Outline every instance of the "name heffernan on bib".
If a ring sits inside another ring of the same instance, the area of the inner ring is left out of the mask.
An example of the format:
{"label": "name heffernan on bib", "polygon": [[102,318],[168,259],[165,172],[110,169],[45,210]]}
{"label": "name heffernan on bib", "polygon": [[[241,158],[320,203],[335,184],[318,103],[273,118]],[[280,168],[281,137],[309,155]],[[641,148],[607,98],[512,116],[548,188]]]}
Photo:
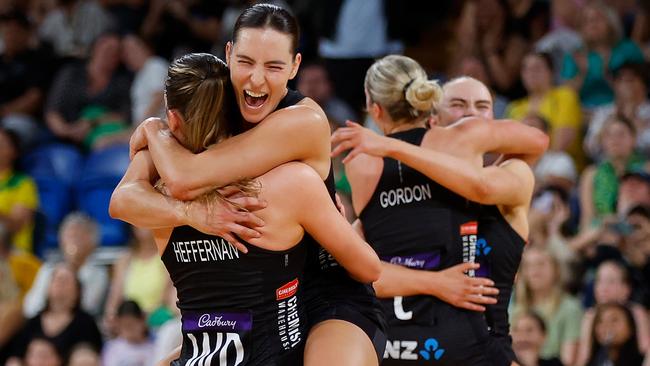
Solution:
{"label": "name heffernan on bib", "polygon": [[177,262],[187,263],[192,262],[201,262],[220,261],[238,259],[239,257],[239,252],[237,248],[220,237],[215,239],[195,240],[190,241],[172,242],[171,243]]}

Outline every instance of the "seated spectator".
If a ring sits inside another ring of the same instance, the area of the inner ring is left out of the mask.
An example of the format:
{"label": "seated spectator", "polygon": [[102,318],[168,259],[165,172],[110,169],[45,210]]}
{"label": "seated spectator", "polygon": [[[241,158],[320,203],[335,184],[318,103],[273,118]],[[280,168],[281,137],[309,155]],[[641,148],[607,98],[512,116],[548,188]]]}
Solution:
{"label": "seated spectator", "polygon": [[132,301],[125,301],[118,307],[117,314],[117,323],[118,337],[107,342],[102,354],[102,366],[121,366],[125,365],[138,366],[145,366],[154,365],[154,359],[151,357],[154,350],[154,344],[149,340],[145,314],[143,313],[138,304]]}
{"label": "seated spectator", "polygon": [[130,250],[115,262],[109,296],[107,300],[104,317],[106,324],[110,329],[119,304],[126,299],[134,300],[148,315],[163,304],[165,291],[171,284],[169,276],[161,260],[150,230],[133,227],[134,238]]}
{"label": "seated spectator", "polygon": [[523,254],[520,270],[516,286],[515,300],[511,317],[515,317],[522,313],[534,311],[543,318],[547,327],[547,337],[540,354],[544,358],[558,358],[566,365],[573,365],[576,360],[580,330],[580,323],[582,316],[582,309],[579,301],[565,291],[561,274],[560,263],[550,250],[537,245],[527,247]]}
{"label": "seated spectator", "polygon": [[650,304],[650,208],[649,204],[632,207],[627,213],[626,219],[622,222],[629,231],[625,237],[623,251],[624,257],[640,275],[643,293],[644,297],[640,299],[644,305]]}
{"label": "seated spectator", "polygon": [[38,270],[41,262],[32,254],[19,251],[12,247],[10,234],[4,225],[0,224],[0,365],[3,365],[6,360],[9,342],[22,325],[24,320],[22,314],[22,301],[25,294],[30,288]]}
{"label": "seated spectator", "polygon": [[38,207],[38,196],[36,186],[30,177],[14,170],[14,166],[19,156],[20,144],[17,135],[10,130],[0,128],[0,221],[12,235],[11,241],[17,249],[27,252],[32,252],[35,211]]}
{"label": "seated spectator", "polygon": [[[136,126],[149,117],[156,117],[165,118],[163,93],[169,62],[155,55],[149,45],[136,35],[131,34],[123,37],[122,58],[124,63],[135,75],[130,89],[131,117],[132,126]],[[133,129],[129,128],[121,131],[109,131],[102,136],[97,138],[94,148],[101,148],[108,145],[120,143],[128,143]]]}
{"label": "seated spectator", "polygon": [[92,316],[81,309],[80,305],[81,285],[77,279],[73,268],[63,263],[54,268],[47,292],[47,307],[35,317],[28,320],[14,341],[11,349],[13,358],[23,359],[26,355],[29,345],[34,338],[44,338],[52,342],[55,347],[65,359],[76,344],[80,342],[88,342],[99,351],[102,346],[102,339],[98,328]]}
{"label": "seated spectator", "polygon": [[73,349],[70,354],[68,364],[67,366],[101,366],[101,358],[98,352],[94,348],[93,346],[87,343],[78,343]]}
{"label": "seated spectator", "polygon": [[113,0],[109,1],[103,1],[103,6],[110,15],[114,23],[114,29],[119,29],[123,34],[139,32],[149,9],[149,1],[145,0]]}
{"label": "seated spectator", "polygon": [[[99,315],[103,309],[102,305],[107,293],[109,277],[106,268],[93,263],[88,259],[97,246],[99,236],[97,224],[89,217],[81,213],[71,213],[63,220],[59,233],[59,242],[64,262],[73,269],[78,276],[83,286],[81,296],[81,308],[93,315]],[[46,306],[47,291],[56,263],[46,262],[39,271],[33,286],[25,297],[23,308],[24,315],[28,318],[35,316]]]}
{"label": "seated spectator", "polygon": [[626,173],[621,177],[619,186],[616,209],[616,215],[621,218],[626,217],[633,208],[639,206],[650,206],[650,174],[643,171],[632,171]]}
{"label": "seated spectator", "polygon": [[28,345],[24,363],[24,366],[64,366],[63,358],[54,344],[49,340],[45,338],[34,338]]}
{"label": "seated spectator", "polygon": [[298,76],[297,89],[305,96],[311,98],[319,104],[323,109],[329,120],[331,125],[336,126],[345,125],[346,120],[358,121],[358,117],[348,104],[339,98],[334,93],[333,86],[327,71],[324,65],[320,63],[315,62],[301,65]]}
{"label": "seated spectator", "polygon": [[646,75],[643,64],[626,63],[614,71],[614,102],[596,108],[590,121],[584,143],[584,148],[593,161],[602,160],[603,148],[599,140],[599,135],[606,120],[613,115],[623,115],[632,122],[637,132],[636,149],[646,155],[650,153],[650,102],[647,97],[648,93]]}
{"label": "seated spectator", "polygon": [[5,226],[0,223],[0,263],[8,267],[10,271],[9,274],[13,279],[18,287],[18,291],[22,308],[22,301],[34,282],[37,273],[41,266],[41,261],[34,255],[15,248],[11,241],[11,235]]}
{"label": "seated spectator", "polygon": [[169,350],[175,349],[182,344],[182,333],[178,330],[182,327],[180,311],[176,305],[178,299],[175,287],[170,286],[166,296],[166,307],[173,317],[161,325],[156,333],[155,342],[154,361],[157,363],[167,358],[170,354]]}
{"label": "seated spectator", "polygon": [[154,45],[155,53],[167,59],[173,59],[186,53],[195,52],[210,52],[221,36],[220,20],[226,3],[207,0],[151,0],[148,14],[142,23],[142,35]]}
{"label": "seated spectator", "polygon": [[534,312],[526,312],[518,315],[514,320],[511,331],[512,339],[512,346],[520,365],[527,366],[562,366],[562,363],[557,358],[549,359],[544,359],[540,357],[540,352],[546,338],[546,327],[544,321],[539,315]]}
{"label": "seated spectator", "polygon": [[[562,65],[564,54],[572,54],[582,46],[582,39],[576,29],[578,25],[579,7],[581,5],[578,0],[551,0],[552,20],[552,30],[547,33],[535,43],[535,51],[550,54],[553,60],[553,65]],[[561,71],[560,68],[556,68],[554,74],[554,78],[558,83],[561,79],[560,75]]]}
{"label": "seated spectator", "polygon": [[602,220],[603,224],[590,226],[570,240],[570,246],[578,253],[584,255],[588,268],[593,269],[603,261],[609,259],[624,260],[640,271],[650,276],[650,267],[646,268],[650,264],[647,259],[650,254],[650,222],[646,223],[650,218],[650,212],[643,207],[650,206],[650,177],[648,173],[636,171],[624,174],[621,178],[618,191],[615,215],[604,216]]}
{"label": "seated spectator", "polygon": [[510,7],[507,1],[494,0],[464,1],[459,25],[457,30],[458,36],[458,51],[462,56],[456,58],[459,60],[469,55],[479,54],[479,59],[485,63],[489,78],[493,81],[493,86],[500,94],[510,98],[519,98],[523,92],[518,73],[524,56],[529,49],[528,39],[525,30],[515,24]]}
{"label": "seated spectator", "polygon": [[38,32],[41,40],[50,43],[59,57],[86,58],[92,44],[97,37],[113,26],[109,13],[105,11],[98,1],[92,0],[59,0],[57,8],[49,13],[43,21]]}
{"label": "seated spectator", "polygon": [[169,63],[164,59],[155,55],[149,45],[136,35],[132,34],[124,37],[123,44],[123,51],[122,56],[125,64],[135,75],[131,88],[131,101],[132,107],[131,112],[133,124],[138,124],[148,117],[164,117],[165,113],[164,98],[163,99],[164,87]]}
{"label": "seated spectator", "polygon": [[608,81],[611,72],[627,62],[643,62],[643,53],[631,40],[624,39],[621,22],[614,10],[600,2],[589,2],[581,11],[582,16],[580,30],[584,44],[584,48],[564,57],[562,71],[562,77],[579,93],[582,105],[590,109],[612,102],[615,97]]}
{"label": "seated spectator", "polygon": [[621,116],[613,116],[605,122],[600,135],[600,141],[603,148],[603,160],[598,164],[587,167],[582,174],[580,186],[581,208],[581,216],[580,225],[581,231],[585,231],[592,227],[597,226],[605,216],[613,214],[616,210],[620,179],[626,172],[646,170],[648,160],[634,152],[635,139],[636,133],[634,127],[630,121]]}
{"label": "seated spectator", "polygon": [[592,330],[590,335],[593,345],[592,351],[588,361],[587,366],[604,366],[608,365],[619,366],[640,366],[643,362],[643,356],[638,347],[638,343],[636,337],[636,324],[631,312],[628,308],[620,304],[612,303],[600,305],[596,308]]}
{"label": "seated spectator", "polygon": [[570,269],[576,261],[577,257],[568,243],[568,238],[570,234],[568,226],[571,215],[569,204],[569,196],[566,190],[558,186],[548,185],[541,188],[534,197],[531,206],[529,214],[529,223],[530,231],[528,244],[537,245],[547,248],[557,259],[561,265],[561,277],[571,281],[570,273]]}
{"label": "seated spectator", "polygon": [[117,132],[127,128],[130,112],[129,94],[130,84],[130,78],[119,70],[121,39],[115,34],[107,33],[98,37],[93,45],[91,54],[87,62],[70,64],[61,69],[57,75],[49,92],[45,110],[45,118],[48,127],[54,135],[61,139],[68,140],[79,144],[84,143],[87,147],[91,147],[96,139],[104,134]]}
{"label": "seated spectator", "polygon": [[[645,352],[650,344],[650,319],[643,306],[639,304],[630,301],[632,293],[632,286],[630,274],[628,270],[621,262],[609,260],[602,263],[598,268],[594,285],[594,294],[596,302],[596,306],[611,303],[616,303],[627,307],[632,314],[636,325],[636,336],[635,338],[638,342],[638,349]],[[586,310],[582,323],[581,330],[581,340],[579,356],[579,363],[582,364],[586,363],[592,354],[592,340],[590,336],[594,323],[596,308],[593,307]]]}
{"label": "seated spectator", "polygon": [[0,17],[0,25],[4,47],[0,55],[0,82],[3,86],[0,90],[0,121],[2,126],[14,130],[20,137],[24,147],[34,145],[43,133],[44,128],[38,120],[41,113],[45,94],[53,68],[48,55],[43,51],[30,46],[32,29],[28,19],[24,14],[13,12]]}
{"label": "seated spectator", "polygon": [[21,309],[22,307],[18,284],[14,279],[8,262],[6,258],[8,250],[5,247],[0,254],[0,365],[4,365],[7,358],[9,349],[8,344],[17,331],[21,328],[23,321]]}
{"label": "seated spectator", "polygon": [[[576,184],[577,180],[577,170],[573,159],[567,152],[560,150],[547,150],[537,162],[533,168],[535,176],[535,182],[537,187],[554,186],[562,187],[568,193],[572,191]],[[545,118],[536,114],[525,116],[522,122],[532,127],[535,127],[549,134],[549,123]]]}
{"label": "seated spectator", "polygon": [[543,117],[548,123],[548,133],[551,138],[550,151],[564,151],[570,154],[578,166],[582,166],[584,156],[581,146],[580,135],[582,119],[582,115],[578,96],[572,89],[565,86],[554,86],[553,75],[553,65],[550,55],[539,53],[529,53],[524,58],[521,70],[521,77],[527,93],[527,97],[513,101],[508,105],[506,117],[520,120],[531,114],[537,114]]}

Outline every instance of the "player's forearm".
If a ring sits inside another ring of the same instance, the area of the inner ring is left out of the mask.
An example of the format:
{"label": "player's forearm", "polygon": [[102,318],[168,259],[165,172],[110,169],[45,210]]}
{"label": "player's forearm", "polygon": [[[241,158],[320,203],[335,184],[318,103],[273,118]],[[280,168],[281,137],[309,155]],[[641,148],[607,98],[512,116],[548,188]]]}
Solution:
{"label": "player's forearm", "polygon": [[140,180],[121,184],[117,187],[112,196],[109,208],[109,212],[111,217],[125,221],[135,226],[150,229],[156,229],[180,226],[185,225],[185,203],[163,195],[155,190],[150,183]]}
{"label": "player's forearm", "polygon": [[380,278],[373,284],[377,297],[382,298],[388,298],[398,296],[408,296],[423,295],[427,293],[424,290],[426,283],[425,276],[427,272],[410,269],[394,264],[382,261],[382,270]]}

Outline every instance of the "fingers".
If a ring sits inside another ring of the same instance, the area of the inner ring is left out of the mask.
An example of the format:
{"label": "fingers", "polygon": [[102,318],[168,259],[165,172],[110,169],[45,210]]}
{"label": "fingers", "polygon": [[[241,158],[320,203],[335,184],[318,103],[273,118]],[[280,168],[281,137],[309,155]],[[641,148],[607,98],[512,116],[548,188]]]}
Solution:
{"label": "fingers", "polygon": [[253,197],[242,196],[244,197],[231,198],[231,201],[249,211],[257,211],[263,209],[267,206],[267,201]]}
{"label": "fingers", "polygon": [[474,278],[469,278],[467,279],[467,283],[471,286],[475,287],[492,288],[496,290],[496,288],[494,288],[494,282],[488,278],[478,277],[472,277]]}
{"label": "fingers", "polygon": [[217,190],[221,195],[227,198],[231,196],[241,192],[237,187],[232,185],[227,185],[229,186],[222,187]]}
{"label": "fingers", "polygon": [[260,218],[254,214],[247,212],[239,212],[234,220],[237,223],[252,228],[257,227],[261,227],[265,225],[265,222]]}
{"label": "fingers", "polygon": [[464,263],[451,267],[463,273],[469,272],[471,270],[476,270],[480,268],[480,264],[472,262],[466,262],[468,263]]}
{"label": "fingers", "polygon": [[222,234],[221,237],[237,248],[240,251],[244,253],[248,253],[248,250],[245,245],[244,245],[240,242],[234,237],[230,234]]}
{"label": "fingers", "polygon": [[361,128],[363,127],[359,124],[355,122],[350,120],[346,120],[346,125],[353,128]]}
{"label": "fingers", "polygon": [[483,306],[479,305],[466,301],[464,301],[455,306],[472,311],[481,312],[483,312],[487,309]]}
{"label": "fingers", "polygon": [[481,295],[484,296],[496,296],[500,293],[498,289],[494,287],[480,286],[475,286],[473,293]]}
{"label": "fingers", "polygon": [[355,147],[342,161],[343,164],[346,164],[354,159],[355,157],[361,153],[362,153],[362,151],[359,147]]}
{"label": "fingers", "polygon": [[356,143],[348,139],[341,142],[337,145],[336,145],[332,151],[331,156],[335,157],[339,155],[345,151],[349,150],[353,148],[357,145]]}
{"label": "fingers", "polygon": [[476,295],[470,295],[466,297],[467,301],[475,304],[484,305],[492,305],[497,303],[497,299],[493,297]]}
{"label": "fingers", "polygon": [[235,224],[231,224],[228,228],[231,233],[236,235],[243,240],[247,241],[253,239],[261,237],[261,234],[257,231],[248,227],[241,225]]}
{"label": "fingers", "polygon": [[334,132],[331,137],[331,142],[332,144],[336,144],[348,139],[354,134],[354,133],[355,132],[348,128],[340,128]]}

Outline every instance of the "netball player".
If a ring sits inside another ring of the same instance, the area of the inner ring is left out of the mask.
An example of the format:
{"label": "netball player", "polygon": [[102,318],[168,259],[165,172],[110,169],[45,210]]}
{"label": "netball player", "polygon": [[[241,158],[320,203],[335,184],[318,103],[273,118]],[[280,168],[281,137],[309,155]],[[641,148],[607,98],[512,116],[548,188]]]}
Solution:
{"label": "netball player", "polygon": [[[323,112],[313,101],[287,89],[287,81],[296,75],[301,56],[295,52],[299,36],[296,20],[283,9],[267,4],[260,4],[247,9],[236,22],[232,41],[225,49],[239,109],[246,122],[243,128],[248,130],[200,154],[193,154],[185,149],[171,136],[165,133],[165,125],[159,120],[151,119],[142,124],[132,139],[132,150],[136,152],[147,145],[158,172],[174,197],[187,200],[194,198],[207,190],[247,177],[259,176],[286,162],[297,161],[309,165],[324,179],[333,197],[334,190],[330,162],[329,125]],[[377,365],[385,346],[384,325],[381,311],[371,287],[353,280],[327,252],[313,244],[309,254],[305,285],[305,299],[312,328],[306,346],[305,361],[307,365]],[[154,227],[163,221],[173,225],[184,222],[184,205],[156,194],[145,180],[133,180],[122,185],[112,197],[117,208],[113,215],[137,226]],[[230,230],[246,239],[254,238],[256,233],[238,224],[257,221],[238,212],[219,217],[225,220],[210,223],[190,220],[198,229],[236,241]],[[187,211],[194,218],[195,207],[193,203]]]}
{"label": "netball player", "polygon": [[[379,260],[373,250],[359,238],[335,207],[321,179],[313,169],[303,163],[293,162],[277,167],[257,178],[261,187],[260,195],[270,205],[257,213],[266,223],[260,238],[250,240],[247,255],[240,254],[236,248],[219,237],[204,234],[188,226],[154,230],[156,244],[178,292],[183,328],[183,348],[177,364],[211,364],[212,359],[222,365],[299,365],[303,363],[302,341],[306,336],[306,320],[303,316],[302,277],[306,256],[305,231],[324,245],[340,264],[362,282],[372,282],[378,277],[380,269]],[[214,56],[207,54],[189,54],[177,60],[170,66],[165,90],[168,119],[171,133],[185,147],[196,153],[229,136],[225,112],[229,90],[227,66]],[[157,177],[154,166],[146,150],[137,153],[125,176],[125,180],[144,179],[153,182]],[[314,204],[321,210],[312,210]]]}
{"label": "netball player", "polygon": [[[425,71],[414,61],[404,56],[389,56],[373,64],[366,77],[367,110],[388,136],[381,137],[355,124],[337,131],[332,141],[339,144],[332,153],[353,149],[345,160],[353,194],[353,204],[360,218],[365,235],[383,260],[400,266],[385,264],[382,276],[375,286],[380,297],[393,297],[383,302],[390,326],[385,364],[424,364],[435,358],[442,364],[485,365],[510,365],[514,358],[508,342],[507,304],[527,232],[526,214],[532,193],[533,179],[527,164],[517,159],[509,159],[499,166],[483,168],[483,153],[490,151],[518,155],[527,160],[533,160],[543,152],[549,139],[545,136],[516,122],[487,122],[477,119],[465,120],[445,128],[435,126],[426,131],[424,125],[440,92],[437,84],[427,81]],[[461,277],[463,271],[492,278],[499,292],[496,303],[486,295],[494,294],[491,281],[475,282]],[[413,295],[433,295],[453,305],[471,310],[482,310],[488,305],[485,319],[479,314],[458,310],[426,296]],[[480,267],[468,264],[437,273],[431,272],[464,262],[480,262]],[[479,203],[499,206],[482,206],[466,203],[462,196]],[[416,343],[424,352],[414,352]],[[478,248],[477,242],[491,245]],[[441,116],[453,114],[448,111]]]}

